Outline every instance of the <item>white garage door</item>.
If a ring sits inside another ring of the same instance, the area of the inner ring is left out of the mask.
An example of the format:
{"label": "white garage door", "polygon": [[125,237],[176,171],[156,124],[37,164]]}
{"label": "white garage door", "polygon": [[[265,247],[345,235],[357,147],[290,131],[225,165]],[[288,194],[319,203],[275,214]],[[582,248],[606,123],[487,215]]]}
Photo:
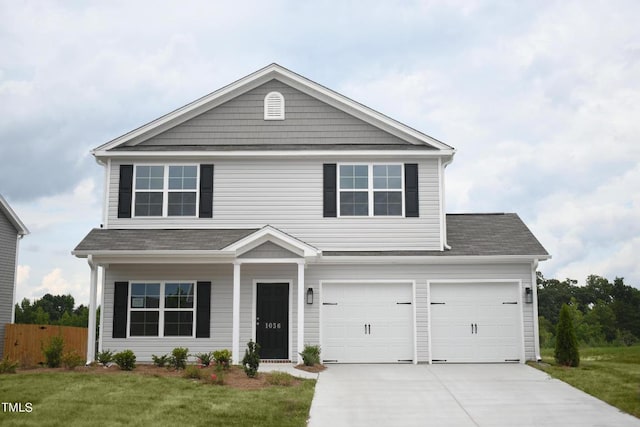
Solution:
{"label": "white garage door", "polygon": [[430,309],[431,357],[433,362],[473,363],[478,362],[516,362],[522,359],[522,334],[520,288],[517,283],[437,283],[430,286]]}
{"label": "white garage door", "polygon": [[322,341],[321,345],[322,357],[325,362],[350,363],[393,363],[413,361],[414,332],[413,319],[413,289],[411,284],[403,283],[333,283],[322,285]]}

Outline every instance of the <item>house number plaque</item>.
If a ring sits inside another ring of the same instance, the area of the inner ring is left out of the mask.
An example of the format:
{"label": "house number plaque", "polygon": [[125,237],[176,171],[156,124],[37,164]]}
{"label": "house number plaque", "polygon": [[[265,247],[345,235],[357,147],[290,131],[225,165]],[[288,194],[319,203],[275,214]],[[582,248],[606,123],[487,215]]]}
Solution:
{"label": "house number plaque", "polygon": [[282,327],[280,322],[266,322],[265,325],[265,329],[281,329]]}

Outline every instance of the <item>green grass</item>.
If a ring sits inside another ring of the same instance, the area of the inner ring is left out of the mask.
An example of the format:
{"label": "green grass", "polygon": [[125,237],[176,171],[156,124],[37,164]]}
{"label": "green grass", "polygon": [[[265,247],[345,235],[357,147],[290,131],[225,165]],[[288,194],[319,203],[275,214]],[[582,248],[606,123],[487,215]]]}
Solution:
{"label": "green grass", "polygon": [[305,426],[307,420],[316,380],[306,380],[296,387],[270,387],[259,390],[241,390],[202,383],[180,378],[145,376],[132,373],[128,375],[94,375],[70,372],[54,372],[56,373],[16,374],[0,375],[0,400],[4,402],[32,402],[33,408],[32,413],[12,413],[0,411],[0,425],[40,426],[61,425],[69,426],[93,424],[98,425],[151,425],[264,426]]}
{"label": "green grass", "polygon": [[554,365],[553,349],[542,349],[542,361],[550,365],[532,363],[533,366],[546,372],[552,376],[568,383],[628,413],[640,418],[640,345],[631,347],[612,347],[584,348],[580,349],[581,362],[579,368],[568,368]]}

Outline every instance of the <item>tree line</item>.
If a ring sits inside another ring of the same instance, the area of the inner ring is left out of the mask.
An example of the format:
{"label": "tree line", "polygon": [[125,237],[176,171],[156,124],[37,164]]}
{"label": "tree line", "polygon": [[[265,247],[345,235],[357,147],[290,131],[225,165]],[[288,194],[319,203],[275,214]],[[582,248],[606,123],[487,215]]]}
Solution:
{"label": "tree line", "polygon": [[560,310],[564,303],[569,306],[577,339],[580,345],[589,346],[616,345],[631,345],[637,343],[640,337],[640,290],[624,283],[624,278],[616,278],[612,283],[603,277],[595,275],[588,276],[585,286],[578,286],[576,280],[568,279],[561,281],[554,279],[546,279],[539,271],[537,275],[540,341],[541,347],[551,347],[555,345],[556,331]]}
{"label": "tree line", "polygon": [[32,303],[29,299],[24,298],[21,303],[15,305],[15,323],[26,324],[46,324],[66,326],[88,327],[89,308],[81,304],[75,308],[75,301],[72,295],[52,295],[48,293],[40,299],[35,299]]}

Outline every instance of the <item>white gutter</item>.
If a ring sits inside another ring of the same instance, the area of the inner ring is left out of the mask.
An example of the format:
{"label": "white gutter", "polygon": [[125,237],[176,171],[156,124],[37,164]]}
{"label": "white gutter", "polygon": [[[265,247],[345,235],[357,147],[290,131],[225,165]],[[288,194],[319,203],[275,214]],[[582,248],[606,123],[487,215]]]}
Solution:
{"label": "white gutter", "polygon": [[538,311],[537,284],[537,277],[536,272],[539,262],[537,258],[532,261],[532,267],[531,278],[532,282],[531,284],[532,288],[533,308],[534,339],[534,344],[536,362],[541,360],[540,349]]}

